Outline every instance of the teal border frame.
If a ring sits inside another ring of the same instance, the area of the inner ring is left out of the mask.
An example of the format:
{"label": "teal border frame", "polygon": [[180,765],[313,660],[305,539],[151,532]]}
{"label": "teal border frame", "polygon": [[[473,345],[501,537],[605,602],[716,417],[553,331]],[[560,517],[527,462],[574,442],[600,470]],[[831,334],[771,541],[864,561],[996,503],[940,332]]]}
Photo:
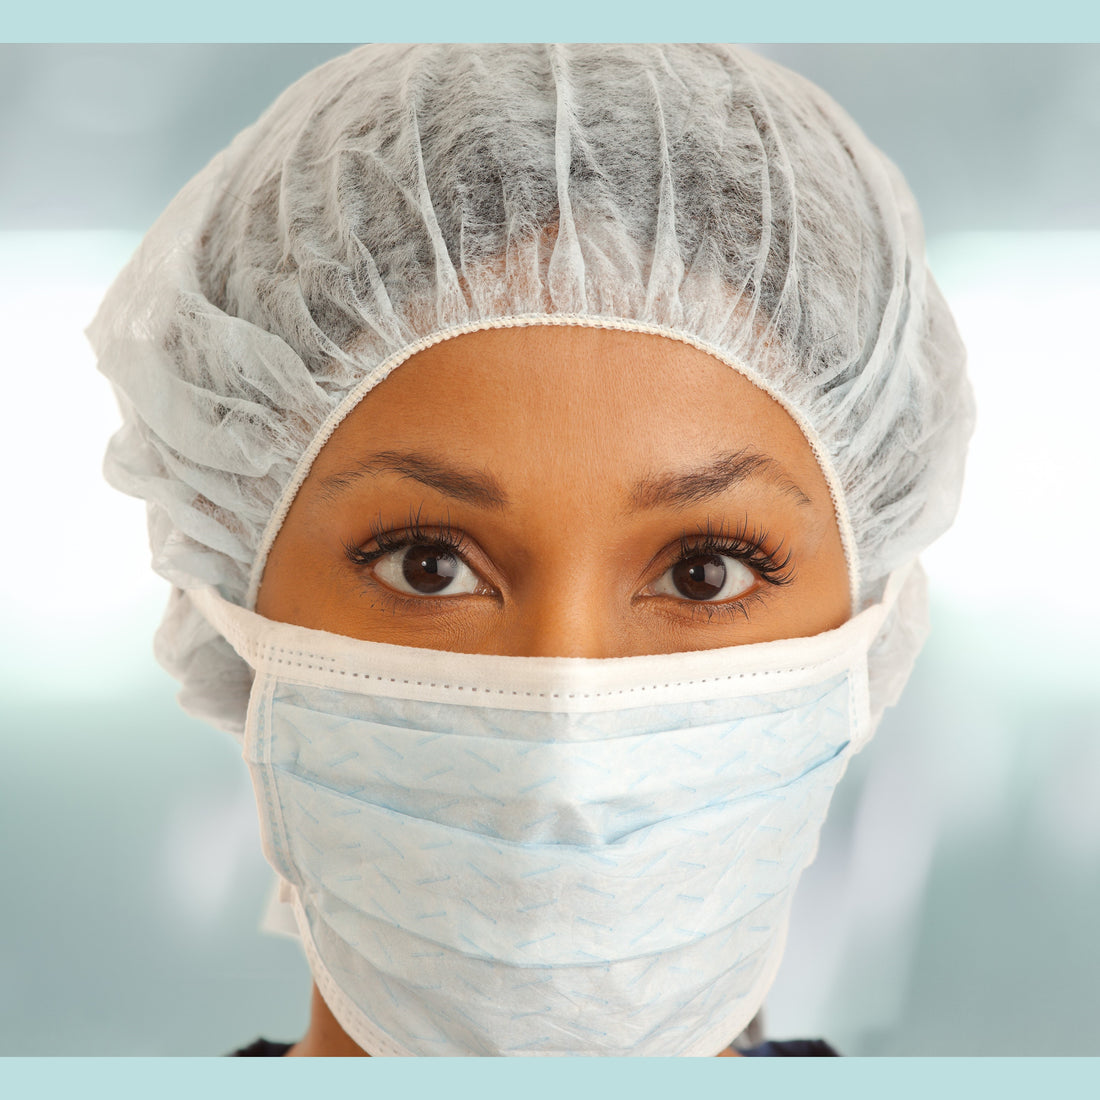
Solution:
{"label": "teal border frame", "polygon": [[561,1096],[666,1100],[681,1096],[812,1098],[888,1097],[892,1100],[918,1100],[972,1097],[1023,1098],[1088,1096],[1100,1093],[1100,1058],[932,1058],[789,1060],[564,1058],[538,1059],[306,1059],[287,1062],[220,1059],[11,1058],[0,1060],[0,1092],[9,1097],[125,1097],[182,1100],[263,1096],[265,1100],[301,1100],[304,1090],[324,1089],[327,1096],[414,1097],[477,1100],[496,1096],[529,1100],[561,1100]]}
{"label": "teal border frame", "polygon": [[[876,0],[824,4],[819,0],[784,0],[783,5],[724,3],[667,4],[561,0],[555,5],[520,5],[508,0],[472,5],[430,0],[393,7],[345,0],[278,11],[271,3],[198,0],[176,7],[135,0],[90,4],[85,0],[47,0],[10,6],[0,20],[0,42],[297,42],[517,40],[823,42],[1100,42],[1100,4],[1087,7],[1079,0],[1048,0],[1044,3],[932,0],[911,11]],[[888,1096],[892,1100],[982,1096],[1021,1097],[1100,1095],[1100,1058],[1009,1058],[839,1059],[826,1062],[712,1059],[479,1059],[242,1061],[215,1059],[21,1058],[0,1058],[0,1095],[11,1097],[156,1097],[160,1100],[252,1096],[301,1098],[303,1088],[323,1087],[332,1095],[477,1097],[521,1094],[524,1100],[559,1099],[566,1090],[586,1096],[667,1097],[714,1090],[724,1099],[744,1092],[776,1097]]]}
{"label": "teal border frame", "polygon": [[1010,0],[925,0],[920,6],[892,4],[879,0],[784,0],[780,5],[761,0],[706,0],[675,4],[653,0],[559,0],[555,3],[519,4],[512,0],[421,0],[405,5],[372,4],[367,0],[331,0],[323,5],[277,5],[259,0],[193,0],[183,5],[162,5],[143,0],[42,0],[38,3],[12,3],[0,18],[0,40],[8,42],[226,42],[489,41],[594,41],[887,42],[1051,42],[1100,41],[1100,6],[1083,0],[1046,0],[1041,4]]}

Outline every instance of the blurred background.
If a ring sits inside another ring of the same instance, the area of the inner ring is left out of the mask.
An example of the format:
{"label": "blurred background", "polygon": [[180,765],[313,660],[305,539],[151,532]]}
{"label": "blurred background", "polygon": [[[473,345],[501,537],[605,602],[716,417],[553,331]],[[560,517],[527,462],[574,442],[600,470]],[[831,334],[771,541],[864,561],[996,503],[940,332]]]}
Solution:
{"label": "blurred background", "polygon": [[[1100,298],[1100,46],[755,46],[829,91],[903,170],[924,212],[930,260],[966,340],[980,410],[959,522],[927,555],[934,631],[905,695],[839,787],[818,857],[797,894],[788,952],[764,1013],[770,1038],[824,1037],[848,1055],[1100,1055],[1100,649],[1093,626],[1100,611],[1099,570],[1076,558],[1100,544],[1095,426],[1100,390],[1096,329]],[[295,1040],[308,1022],[309,973],[296,941],[259,931],[274,877],[261,857],[250,784],[233,739],[184,716],[150,649],[168,586],[149,570],[143,504],[113,492],[100,479],[101,454],[119,414],[81,333],[109,282],[174,193],[298,76],[347,48],[339,45],[0,46],[0,326],[4,339],[3,493],[0,780],[0,1055],[217,1055],[262,1036]]]}

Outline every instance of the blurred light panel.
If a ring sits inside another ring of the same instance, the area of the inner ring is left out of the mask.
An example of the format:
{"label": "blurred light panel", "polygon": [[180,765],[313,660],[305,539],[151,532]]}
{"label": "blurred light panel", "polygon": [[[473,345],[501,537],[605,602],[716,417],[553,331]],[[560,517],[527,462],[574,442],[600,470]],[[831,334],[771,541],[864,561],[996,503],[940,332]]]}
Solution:
{"label": "blurred light panel", "polygon": [[143,504],[108,488],[101,474],[102,457],[109,436],[121,422],[110,385],[95,369],[94,356],[83,334],[108,284],[138,243],[137,234],[114,232],[0,233],[0,318],[6,345],[5,405],[9,413],[0,443],[5,479],[6,517],[2,577],[4,691],[8,699],[42,698],[52,700],[116,697],[128,692],[139,677],[148,676],[148,663],[135,660],[134,638],[144,637],[145,651],[167,594],[167,584],[151,573]]}
{"label": "blurred light panel", "polygon": [[936,602],[991,627],[989,642],[1014,663],[1025,657],[1027,673],[1052,684],[1077,689],[1096,678],[1097,648],[1091,627],[1100,609],[1100,572],[1091,566],[1091,552],[1100,538],[1100,515],[1097,508],[1097,418],[1100,413],[1100,374],[1096,318],[1100,310],[1100,233],[962,233],[934,239],[929,245],[930,263],[955,315],[966,346],[979,411],[957,523],[924,557]]}

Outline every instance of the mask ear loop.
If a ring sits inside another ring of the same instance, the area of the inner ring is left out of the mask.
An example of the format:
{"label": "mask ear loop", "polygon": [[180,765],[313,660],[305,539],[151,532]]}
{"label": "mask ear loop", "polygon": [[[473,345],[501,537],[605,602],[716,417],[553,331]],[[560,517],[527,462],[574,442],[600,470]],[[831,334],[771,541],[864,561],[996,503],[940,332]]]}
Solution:
{"label": "mask ear loop", "polygon": [[910,561],[896,568],[888,577],[881,600],[885,613],[883,617],[883,623],[898,599],[916,565],[916,557]]}
{"label": "mask ear loop", "polygon": [[446,340],[465,334],[492,329],[560,325],[609,329],[663,336],[694,347],[737,371],[778,403],[796,423],[810,447],[827,483],[834,508],[849,576],[850,618],[860,613],[861,567],[854,533],[837,473],[819,436],[800,411],[793,407],[784,396],[746,366],[718,348],[680,330],[610,316],[570,314],[525,314],[484,320],[448,327],[421,338],[382,360],[345,397],[329,415],[299,460],[265,528],[253,560],[244,606],[248,610],[254,610],[268,556],[293,502],[321,450],[340,424],[368,393],[400,365],[416,354]]}
{"label": "mask ear loop", "polygon": [[852,695],[852,714],[853,726],[852,753],[861,751],[873,736],[878,720],[871,708],[869,655],[886,629],[896,605],[914,574],[919,572],[918,560],[914,558],[889,574],[882,596],[878,603],[861,613],[868,616],[868,628],[858,655],[858,665],[849,672],[849,682]]}

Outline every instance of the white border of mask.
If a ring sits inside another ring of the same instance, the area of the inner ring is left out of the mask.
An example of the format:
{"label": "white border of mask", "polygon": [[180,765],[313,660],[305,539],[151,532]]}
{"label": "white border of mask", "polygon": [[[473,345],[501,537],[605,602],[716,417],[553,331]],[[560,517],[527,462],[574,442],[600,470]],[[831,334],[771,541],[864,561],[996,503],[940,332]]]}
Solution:
{"label": "white border of mask", "polygon": [[861,727],[870,726],[866,657],[914,567],[910,563],[890,575],[882,599],[837,628],[813,636],[692,651],[611,658],[526,657],[463,653],[369,641],[270,620],[223,599],[212,587],[187,592],[200,612],[254,670],[275,672],[282,681],[363,692],[373,683],[391,697],[425,701],[440,699],[511,709],[597,713],[633,705],[699,700],[785,690],[845,669],[862,668],[855,710]]}

